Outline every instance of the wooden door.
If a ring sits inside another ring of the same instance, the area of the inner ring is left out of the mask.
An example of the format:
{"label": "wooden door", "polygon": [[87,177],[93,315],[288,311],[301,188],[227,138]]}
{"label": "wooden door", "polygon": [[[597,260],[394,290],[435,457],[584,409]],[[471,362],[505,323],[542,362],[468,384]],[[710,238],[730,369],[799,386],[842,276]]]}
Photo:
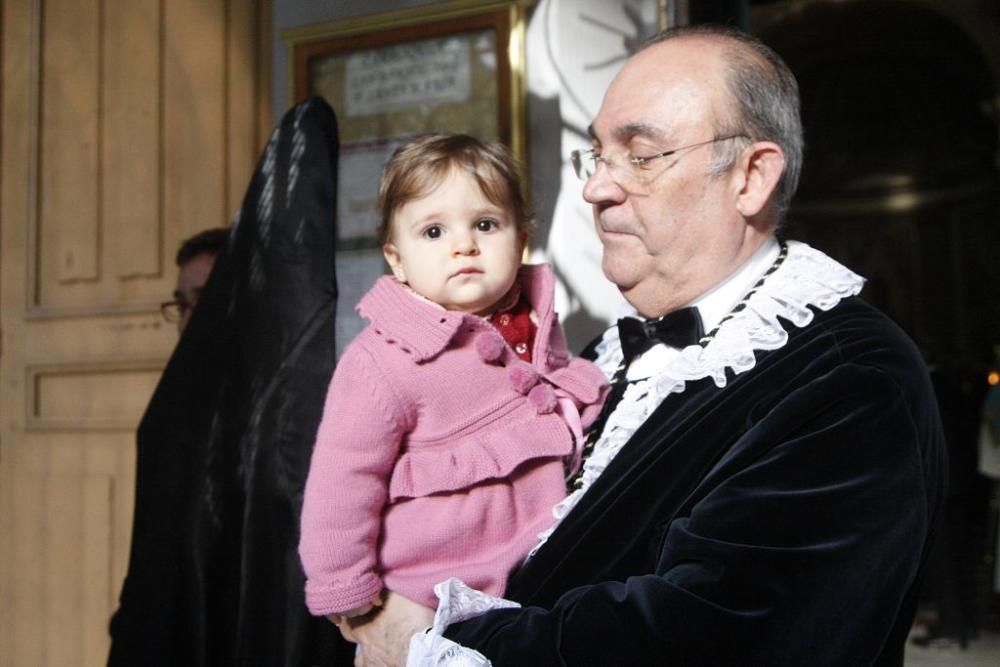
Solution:
{"label": "wooden door", "polygon": [[127,563],[134,493],[134,430],[176,340],[175,328],[159,319],[158,304],[171,294],[176,273],[172,258],[179,241],[193,232],[226,223],[236,209],[269,129],[270,0],[0,0],[2,47],[0,203],[0,567],[0,666],[103,665],[108,651],[107,621],[115,606]]}

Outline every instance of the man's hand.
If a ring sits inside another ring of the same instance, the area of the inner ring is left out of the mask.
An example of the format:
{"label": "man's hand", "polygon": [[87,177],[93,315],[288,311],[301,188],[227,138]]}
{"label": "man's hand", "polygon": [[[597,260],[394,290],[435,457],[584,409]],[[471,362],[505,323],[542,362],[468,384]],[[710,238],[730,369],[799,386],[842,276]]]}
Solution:
{"label": "man's hand", "polygon": [[370,614],[374,608],[382,605],[382,594],[380,593],[366,603],[358,607],[350,609],[341,613],[328,614],[327,618],[334,624],[340,626],[347,618],[355,618]]}
{"label": "man's hand", "polygon": [[395,593],[387,592],[383,604],[368,615],[345,619],[337,625],[345,638],[360,645],[363,648],[355,660],[355,667],[405,667],[410,639],[413,634],[423,631],[433,624],[434,611]]}

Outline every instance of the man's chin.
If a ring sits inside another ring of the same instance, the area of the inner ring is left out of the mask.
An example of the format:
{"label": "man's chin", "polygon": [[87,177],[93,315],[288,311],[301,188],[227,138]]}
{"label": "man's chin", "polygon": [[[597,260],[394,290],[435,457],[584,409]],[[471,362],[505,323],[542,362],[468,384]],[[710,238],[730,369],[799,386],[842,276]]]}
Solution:
{"label": "man's chin", "polygon": [[638,284],[638,280],[634,273],[634,266],[624,266],[617,264],[610,264],[605,261],[602,265],[602,271],[605,277],[618,288],[621,293],[625,295]]}

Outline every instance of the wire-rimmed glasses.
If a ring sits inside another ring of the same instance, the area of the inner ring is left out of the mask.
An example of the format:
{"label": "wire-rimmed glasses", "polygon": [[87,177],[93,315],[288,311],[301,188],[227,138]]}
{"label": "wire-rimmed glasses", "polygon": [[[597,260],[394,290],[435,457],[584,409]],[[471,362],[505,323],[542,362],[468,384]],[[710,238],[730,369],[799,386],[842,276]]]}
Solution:
{"label": "wire-rimmed glasses", "polygon": [[731,134],[646,156],[622,155],[618,156],[614,155],[609,156],[593,149],[571,151],[570,157],[575,173],[581,180],[586,181],[595,174],[599,163],[604,162],[618,184],[637,183],[646,183],[659,173],[646,166],[652,161],[692,149],[722,141],[738,138],[749,138],[743,134]]}
{"label": "wire-rimmed glasses", "polygon": [[168,323],[178,323],[193,309],[194,305],[185,300],[172,300],[160,304],[160,310],[163,317]]}

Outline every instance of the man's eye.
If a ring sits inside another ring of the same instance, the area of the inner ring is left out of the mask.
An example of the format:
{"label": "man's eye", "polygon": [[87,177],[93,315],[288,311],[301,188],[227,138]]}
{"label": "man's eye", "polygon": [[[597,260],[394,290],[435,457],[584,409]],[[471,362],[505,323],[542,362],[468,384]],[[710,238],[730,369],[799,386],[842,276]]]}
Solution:
{"label": "man's eye", "polygon": [[423,237],[430,239],[437,239],[441,237],[443,233],[442,227],[436,225],[426,228],[423,232]]}
{"label": "man's eye", "polygon": [[476,224],[477,230],[483,232],[487,232],[497,228],[498,224],[495,220],[486,218],[479,220]]}

